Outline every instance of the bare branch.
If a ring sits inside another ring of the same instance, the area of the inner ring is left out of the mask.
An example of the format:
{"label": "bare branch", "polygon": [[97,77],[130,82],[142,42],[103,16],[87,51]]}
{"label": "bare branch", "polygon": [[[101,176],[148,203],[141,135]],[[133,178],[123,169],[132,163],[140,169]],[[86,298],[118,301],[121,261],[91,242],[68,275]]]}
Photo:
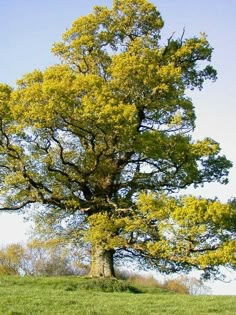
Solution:
{"label": "bare branch", "polygon": [[28,205],[36,202],[37,201],[29,200],[17,206],[14,206],[10,207],[12,206],[6,207],[0,207],[0,211],[15,211],[20,210],[27,206]]}

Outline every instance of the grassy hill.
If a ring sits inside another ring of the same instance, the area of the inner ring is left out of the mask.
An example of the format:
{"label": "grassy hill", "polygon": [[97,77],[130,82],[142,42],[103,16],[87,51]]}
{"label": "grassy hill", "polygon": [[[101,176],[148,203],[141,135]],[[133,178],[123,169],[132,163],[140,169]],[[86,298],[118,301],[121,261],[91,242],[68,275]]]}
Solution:
{"label": "grassy hill", "polygon": [[139,314],[146,315],[157,314],[183,315],[223,314],[232,315],[236,314],[236,297],[230,296],[196,296],[182,295],[158,288],[138,286],[133,286],[124,281],[102,281],[85,278],[73,277],[28,277],[0,276],[0,314],[9,315],[21,315],[19,314],[32,315],[42,314],[49,315],[72,315],[76,314],[83,315],[97,314],[102,315],[112,315]]}

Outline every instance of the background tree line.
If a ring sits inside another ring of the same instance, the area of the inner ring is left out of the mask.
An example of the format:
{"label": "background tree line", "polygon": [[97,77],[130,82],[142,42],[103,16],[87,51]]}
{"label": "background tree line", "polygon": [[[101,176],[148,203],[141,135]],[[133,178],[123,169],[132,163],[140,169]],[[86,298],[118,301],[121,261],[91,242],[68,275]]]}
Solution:
{"label": "background tree line", "polygon": [[74,249],[70,246],[57,245],[53,244],[46,244],[35,240],[24,245],[20,244],[11,244],[0,248],[0,275],[21,275],[44,276],[74,275],[81,275],[88,272],[89,266],[83,263],[81,260],[78,249]]}

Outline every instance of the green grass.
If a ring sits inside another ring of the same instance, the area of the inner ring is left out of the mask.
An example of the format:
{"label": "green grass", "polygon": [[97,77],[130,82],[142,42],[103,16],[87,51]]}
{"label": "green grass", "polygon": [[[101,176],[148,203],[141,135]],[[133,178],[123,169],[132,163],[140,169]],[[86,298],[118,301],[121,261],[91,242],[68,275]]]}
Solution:
{"label": "green grass", "polygon": [[9,315],[21,315],[19,314],[32,315],[42,314],[49,315],[72,315],[76,314],[83,315],[97,314],[102,315],[114,315],[136,314],[149,315],[153,314],[188,315],[219,314],[236,315],[236,297],[230,296],[191,296],[183,295],[152,287],[132,286],[124,282],[107,280],[105,284],[98,280],[74,277],[28,277],[2,276],[0,279],[0,314]]}

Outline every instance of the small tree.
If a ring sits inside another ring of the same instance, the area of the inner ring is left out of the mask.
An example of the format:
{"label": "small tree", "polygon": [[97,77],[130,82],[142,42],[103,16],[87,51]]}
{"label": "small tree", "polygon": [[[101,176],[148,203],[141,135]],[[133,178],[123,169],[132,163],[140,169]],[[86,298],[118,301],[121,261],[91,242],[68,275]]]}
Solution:
{"label": "small tree", "polygon": [[14,275],[18,274],[22,271],[23,263],[25,256],[25,247],[19,244],[11,244],[7,246],[0,249],[0,274],[9,275]]}
{"label": "small tree", "polygon": [[93,13],[79,18],[63,36],[63,41],[54,45],[53,52],[62,59],[62,64],[50,67],[44,71],[37,70],[25,75],[18,83],[15,90],[4,84],[0,86],[0,107],[1,111],[0,142],[1,198],[3,210],[20,210],[36,202],[45,206],[40,217],[59,234],[63,232],[63,227],[72,232],[71,236],[85,240],[92,246],[91,276],[114,276],[113,257],[136,257],[164,272],[183,270],[188,271],[194,268],[202,269],[207,276],[220,265],[236,266],[232,253],[235,243],[235,210],[229,205],[223,205],[215,200],[207,200],[191,197],[175,198],[174,193],[191,185],[198,186],[214,180],[225,184],[231,163],[221,154],[219,144],[210,138],[193,142],[191,133],[195,125],[195,111],[191,100],[186,94],[187,89],[201,88],[205,80],[216,80],[216,72],[209,63],[213,51],[204,34],[188,39],[170,37],[165,43],[161,39],[162,19],[158,10],[146,0],[114,0],[112,8],[95,7]]}

